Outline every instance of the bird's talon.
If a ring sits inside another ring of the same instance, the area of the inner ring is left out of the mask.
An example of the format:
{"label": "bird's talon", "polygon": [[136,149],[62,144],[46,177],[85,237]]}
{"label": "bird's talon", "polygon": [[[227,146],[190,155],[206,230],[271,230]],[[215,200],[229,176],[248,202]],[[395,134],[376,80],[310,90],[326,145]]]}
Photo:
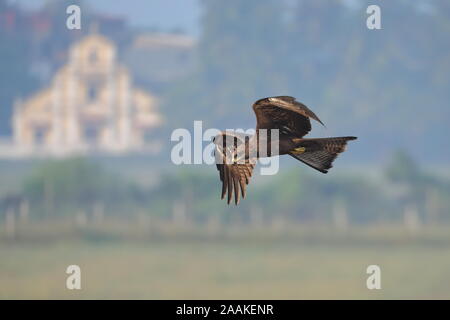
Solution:
{"label": "bird's talon", "polygon": [[297,155],[297,154],[301,154],[305,152],[306,148],[304,147],[297,147],[299,148],[294,148],[292,152],[293,153]]}

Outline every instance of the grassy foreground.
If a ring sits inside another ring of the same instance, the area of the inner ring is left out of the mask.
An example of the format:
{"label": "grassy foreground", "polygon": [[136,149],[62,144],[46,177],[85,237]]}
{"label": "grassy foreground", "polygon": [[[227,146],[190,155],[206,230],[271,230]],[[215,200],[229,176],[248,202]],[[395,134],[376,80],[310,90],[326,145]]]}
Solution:
{"label": "grassy foreground", "polygon": [[[319,243],[306,245],[295,241],[268,242],[250,241],[158,241],[132,242],[114,241],[96,242],[82,241],[30,243],[0,243],[0,299],[48,298],[69,299],[111,299],[115,298],[136,299],[328,299],[357,299],[450,298],[450,281],[448,275],[450,268],[450,246],[412,243],[373,244],[365,243]],[[67,290],[65,286],[67,265],[78,264],[82,270],[82,290]],[[380,265],[382,272],[382,290],[368,290],[366,286],[366,267],[371,264]]]}

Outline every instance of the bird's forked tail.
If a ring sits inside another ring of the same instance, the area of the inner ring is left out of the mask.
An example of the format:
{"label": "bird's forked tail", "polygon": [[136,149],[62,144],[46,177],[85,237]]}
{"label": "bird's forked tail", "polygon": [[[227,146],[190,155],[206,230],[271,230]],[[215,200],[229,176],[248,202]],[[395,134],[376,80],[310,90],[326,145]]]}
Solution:
{"label": "bird's forked tail", "polygon": [[358,139],[352,136],[348,136],[346,137],[316,138],[308,139],[292,139],[296,144],[296,146],[289,154],[293,157],[301,161],[311,167],[323,173],[327,173],[332,166],[333,161],[335,160],[339,153],[344,152],[348,141]]}

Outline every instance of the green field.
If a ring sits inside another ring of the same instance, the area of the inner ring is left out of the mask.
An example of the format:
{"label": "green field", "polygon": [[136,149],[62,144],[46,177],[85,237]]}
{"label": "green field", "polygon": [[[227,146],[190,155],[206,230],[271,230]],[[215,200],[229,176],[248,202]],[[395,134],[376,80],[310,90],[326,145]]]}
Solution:
{"label": "green field", "polygon": [[[444,242],[422,241],[363,241],[347,237],[345,241],[335,241],[328,239],[321,241],[306,241],[302,239],[267,240],[245,238],[238,241],[202,239],[179,240],[88,241],[84,240],[31,242],[0,243],[0,299],[50,298],[67,299],[236,299],[402,299],[429,298],[450,299],[450,281],[448,275],[450,268],[450,246]],[[82,290],[71,290],[65,289],[66,267],[72,264],[78,264],[82,270]],[[380,265],[382,273],[382,290],[368,290],[366,286],[366,267],[372,264]]]}

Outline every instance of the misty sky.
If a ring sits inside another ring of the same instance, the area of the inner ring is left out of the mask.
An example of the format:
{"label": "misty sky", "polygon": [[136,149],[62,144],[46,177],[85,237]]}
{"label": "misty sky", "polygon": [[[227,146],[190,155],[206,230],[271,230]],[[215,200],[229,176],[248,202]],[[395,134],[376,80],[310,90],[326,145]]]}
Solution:
{"label": "misty sky", "polygon": [[[181,29],[190,35],[197,36],[199,32],[199,26],[200,6],[197,0],[172,0],[168,1],[154,0],[94,0],[85,0],[88,4],[99,12],[109,14],[123,16],[127,18],[131,26],[149,28],[156,27],[165,31],[170,31],[176,29]],[[39,8],[46,0],[10,0],[11,3],[16,3],[25,8],[34,9]]]}

